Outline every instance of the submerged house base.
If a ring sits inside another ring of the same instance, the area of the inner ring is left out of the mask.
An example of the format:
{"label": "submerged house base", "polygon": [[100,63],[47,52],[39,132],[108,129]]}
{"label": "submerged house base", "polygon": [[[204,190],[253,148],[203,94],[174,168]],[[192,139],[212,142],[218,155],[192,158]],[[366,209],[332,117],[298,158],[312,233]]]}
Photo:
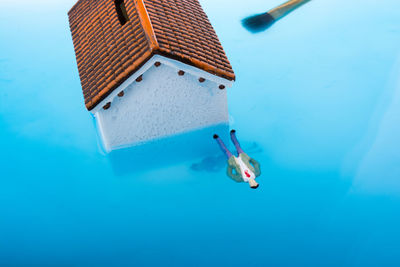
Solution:
{"label": "submerged house base", "polygon": [[155,55],[140,69],[116,89],[94,109],[90,112],[95,116],[97,126],[104,148],[108,152],[112,150],[141,144],[148,141],[228,122],[228,111],[226,87],[231,87],[232,82],[199,69],[159,55]]}
{"label": "submerged house base", "polygon": [[114,174],[120,176],[131,174],[137,174],[151,170],[162,168],[184,162],[187,162],[187,165],[192,164],[196,165],[200,162],[204,165],[204,160],[208,166],[201,166],[194,169],[196,171],[206,171],[217,167],[224,168],[226,161],[212,137],[215,132],[219,133],[224,140],[229,138],[229,124],[218,124],[198,130],[150,141],[138,146],[128,147],[111,151],[107,154],[107,158],[111,164]]}

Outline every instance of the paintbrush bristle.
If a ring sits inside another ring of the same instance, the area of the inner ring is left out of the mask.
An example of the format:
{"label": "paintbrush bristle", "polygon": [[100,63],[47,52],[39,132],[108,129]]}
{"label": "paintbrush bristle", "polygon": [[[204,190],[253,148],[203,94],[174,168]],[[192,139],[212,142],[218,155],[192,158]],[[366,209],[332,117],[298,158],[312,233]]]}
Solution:
{"label": "paintbrush bristle", "polygon": [[246,18],[242,20],[242,25],[248,30],[252,32],[259,32],[265,30],[272,25],[275,21],[275,20],[268,12],[266,13],[251,16]]}

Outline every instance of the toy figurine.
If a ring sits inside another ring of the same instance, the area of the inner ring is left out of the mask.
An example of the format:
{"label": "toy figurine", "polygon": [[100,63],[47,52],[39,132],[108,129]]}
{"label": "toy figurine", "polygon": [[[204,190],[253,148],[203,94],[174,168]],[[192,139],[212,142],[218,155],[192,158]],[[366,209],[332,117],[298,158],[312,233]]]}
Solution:
{"label": "toy figurine", "polygon": [[217,134],[214,135],[214,139],[216,140],[220,147],[223,152],[224,152],[228,159],[227,175],[234,180],[238,182],[248,182],[251,188],[256,189],[259,185],[255,180],[255,178],[261,175],[260,164],[254,159],[249,157],[242,149],[235,135],[236,131],[232,130],[230,133],[231,139],[236,148],[238,155],[237,157],[232,154],[227,148],[223,142]]}

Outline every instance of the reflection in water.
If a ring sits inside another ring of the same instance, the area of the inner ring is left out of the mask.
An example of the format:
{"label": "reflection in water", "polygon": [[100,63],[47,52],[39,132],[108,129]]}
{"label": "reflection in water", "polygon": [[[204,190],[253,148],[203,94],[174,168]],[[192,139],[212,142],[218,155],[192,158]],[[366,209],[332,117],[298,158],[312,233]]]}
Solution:
{"label": "reflection in water", "polygon": [[228,124],[220,124],[215,126],[210,127],[154,141],[133,147],[116,150],[107,155],[110,162],[116,175],[123,175],[133,173],[137,174],[144,171],[157,169],[163,167],[186,161],[194,160],[203,157],[213,155],[218,155],[219,151],[213,139],[213,134],[218,133],[222,136],[228,136],[229,128]]}
{"label": "reflection in water", "polygon": [[[218,150],[218,155],[210,156],[204,158],[199,162],[193,163],[190,168],[192,171],[201,172],[208,172],[212,173],[221,171],[221,170],[226,168],[226,157],[219,151]],[[245,152],[254,155],[252,154],[260,153],[262,152],[262,148],[255,142],[250,142],[252,143],[247,142],[243,141],[245,142],[241,142],[243,148]],[[232,146],[230,142],[225,144],[228,146]],[[214,146],[217,147],[216,143]]]}
{"label": "reflection in water", "polygon": [[226,161],[225,156],[222,155],[218,156],[213,156],[207,157],[203,159],[199,162],[197,163],[193,163],[190,168],[191,170],[201,172],[218,172],[226,166]]}

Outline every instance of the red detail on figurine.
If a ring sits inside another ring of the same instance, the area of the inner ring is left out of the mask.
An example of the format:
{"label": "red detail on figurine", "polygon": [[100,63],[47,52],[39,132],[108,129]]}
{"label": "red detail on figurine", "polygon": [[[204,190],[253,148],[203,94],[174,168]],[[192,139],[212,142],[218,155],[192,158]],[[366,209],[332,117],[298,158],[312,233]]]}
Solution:
{"label": "red detail on figurine", "polygon": [[245,174],[247,178],[250,178],[251,176],[248,172],[248,170],[245,170]]}

